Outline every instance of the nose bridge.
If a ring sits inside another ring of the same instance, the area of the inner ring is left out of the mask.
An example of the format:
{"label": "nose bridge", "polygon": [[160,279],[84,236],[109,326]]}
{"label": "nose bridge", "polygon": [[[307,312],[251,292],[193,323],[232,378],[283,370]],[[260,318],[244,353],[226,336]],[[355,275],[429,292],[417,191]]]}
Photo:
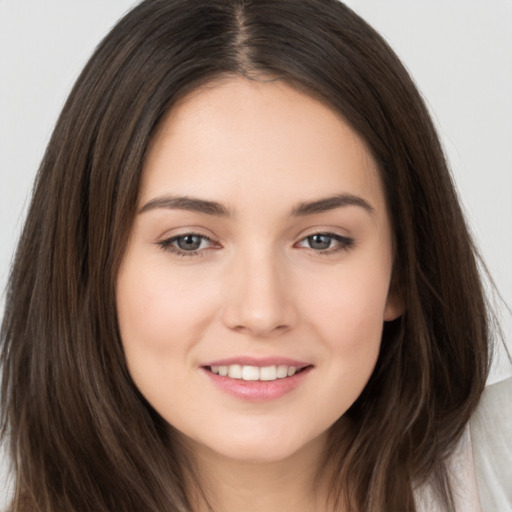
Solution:
{"label": "nose bridge", "polygon": [[294,309],[289,288],[289,274],[284,261],[273,247],[255,244],[259,247],[242,250],[234,257],[229,271],[230,275],[228,296],[225,311],[225,320],[229,327],[241,331],[245,331],[257,336],[268,335],[273,332],[282,331],[291,327],[295,320]]}

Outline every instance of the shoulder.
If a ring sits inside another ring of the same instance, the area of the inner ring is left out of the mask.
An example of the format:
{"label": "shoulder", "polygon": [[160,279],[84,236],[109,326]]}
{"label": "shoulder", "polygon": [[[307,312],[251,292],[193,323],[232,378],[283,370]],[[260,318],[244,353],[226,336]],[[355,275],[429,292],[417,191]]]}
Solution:
{"label": "shoulder", "polygon": [[[471,446],[470,429],[468,425],[449,458],[446,462],[446,469],[447,469],[456,512],[484,512],[481,507],[478,492]],[[415,499],[417,512],[446,512],[446,508],[442,503],[436,491],[433,480],[429,480],[415,490]]]}
{"label": "shoulder", "polygon": [[[489,385],[482,395],[479,405],[447,463],[457,512],[512,512],[512,376],[495,384]],[[416,490],[416,501],[418,512],[442,512],[443,508],[439,503],[429,482]]]}
{"label": "shoulder", "polygon": [[486,388],[482,396],[479,406],[470,423],[471,442],[477,483],[483,511],[502,512],[512,512],[512,376]]}

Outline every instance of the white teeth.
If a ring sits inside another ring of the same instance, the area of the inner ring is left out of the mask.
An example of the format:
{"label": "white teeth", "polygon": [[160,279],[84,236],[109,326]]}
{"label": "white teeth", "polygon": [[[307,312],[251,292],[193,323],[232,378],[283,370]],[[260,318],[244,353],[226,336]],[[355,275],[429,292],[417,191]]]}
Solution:
{"label": "white teeth", "polygon": [[259,380],[264,381],[272,381],[277,379],[281,379],[292,376],[297,372],[297,368],[293,366],[282,365],[261,367],[253,366],[244,366],[234,364],[236,365],[222,366],[213,366],[210,368],[212,372],[221,376],[227,376],[234,379],[239,379],[247,381],[255,381]]}
{"label": "white teeth", "polygon": [[230,365],[228,368],[228,375],[230,378],[237,379],[241,379],[242,377],[242,366],[238,365]]}
{"label": "white teeth", "polygon": [[277,378],[284,378],[288,376],[288,367],[284,365],[279,365],[277,368]]}
{"label": "white teeth", "polygon": [[277,376],[277,371],[275,366],[267,366],[269,367],[264,367],[260,368],[260,380],[267,381],[271,381],[276,380]]}
{"label": "white teeth", "polygon": [[260,370],[258,367],[252,366],[243,366],[242,371],[242,379],[248,381],[253,381],[260,380]]}

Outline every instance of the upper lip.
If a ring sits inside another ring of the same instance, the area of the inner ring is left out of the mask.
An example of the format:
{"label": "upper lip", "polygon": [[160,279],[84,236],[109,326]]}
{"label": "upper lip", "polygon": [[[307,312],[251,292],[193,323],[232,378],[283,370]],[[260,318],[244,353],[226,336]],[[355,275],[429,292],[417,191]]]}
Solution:
{"label": "upper lip", "polygon": [[309,363],[285,357],[271,356],[265,357],[243,356],[238,357],[233,357],[211,361],[202,364],[203,367],[220,366],[229,366],[234,365],[249,366],[262,367],[283,365],[296,367],[298,369],[304,368],[312,365]]}

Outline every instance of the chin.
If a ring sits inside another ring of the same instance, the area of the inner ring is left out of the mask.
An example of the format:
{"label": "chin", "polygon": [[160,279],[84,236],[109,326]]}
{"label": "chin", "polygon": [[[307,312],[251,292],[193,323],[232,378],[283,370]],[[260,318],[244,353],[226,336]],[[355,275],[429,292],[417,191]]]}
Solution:
{"label": "chin", "polygon": [[305,435],[293,435],[299,433],[289,432],[265,432],[259,429],[254,429],[243,432],[233,433],[220,439],[215,437],[207,439],[195,439],[193,443],[198,452],[207,452],[211,455],[216,455],[222,458],[243,463],[273,463],[286,460],[302,452],[307,452],[313,445],[317,448],[318,443],[325,443],[326,437],[321,434],[317,436]]}
{"label": "chin", "polygon": [[260,445],[250,444],[252,445],[242,444],[223,448],[219,447],[216,452],[222,456],[231,460],[241,462],[258,464],[279,462],[287,459],[292,456],[300,449],[299,447],[285,446],[280,443]]}

